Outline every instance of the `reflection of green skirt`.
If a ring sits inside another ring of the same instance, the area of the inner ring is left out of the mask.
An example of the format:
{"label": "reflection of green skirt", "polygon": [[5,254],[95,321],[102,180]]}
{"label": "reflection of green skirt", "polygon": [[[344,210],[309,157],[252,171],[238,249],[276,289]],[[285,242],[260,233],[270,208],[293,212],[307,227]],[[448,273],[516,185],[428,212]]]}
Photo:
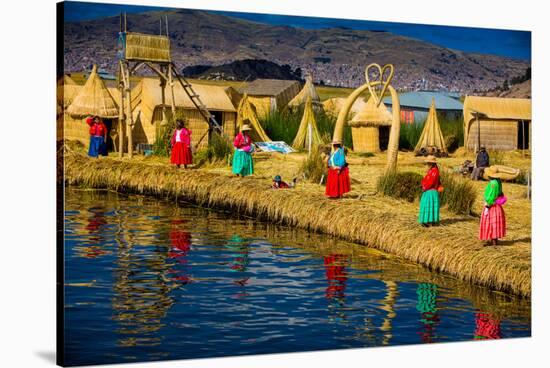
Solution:
{"label": "reflection of green skirt", "polygon": [[440,204],[439,195],[438,190],[432,189],[427,191],[423,192],[420,202],[420,210],[418,220],[419,223],[436,223],[440,221]]}
{"label": "reflection of green skirt", "polygon": [[239,150],[235,150],[233,157],[232,166],[232,170],[233,174],[236,174],[244,176],[251,175],[254,173],[253,161],[250,153]]}

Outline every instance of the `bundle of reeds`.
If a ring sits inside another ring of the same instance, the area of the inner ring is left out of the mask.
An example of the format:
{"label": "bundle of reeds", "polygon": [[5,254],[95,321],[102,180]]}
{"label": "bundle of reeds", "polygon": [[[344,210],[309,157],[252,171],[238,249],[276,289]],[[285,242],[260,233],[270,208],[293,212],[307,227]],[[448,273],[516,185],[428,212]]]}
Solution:
{"label": "bundle of reeds", "polygon": [[171,61],[170,50],[170,41],[169,37],[161,35],[153,35],[130,32],[126,32],[125,55],[127,59],[130,59],[159,62],[167,62]]}

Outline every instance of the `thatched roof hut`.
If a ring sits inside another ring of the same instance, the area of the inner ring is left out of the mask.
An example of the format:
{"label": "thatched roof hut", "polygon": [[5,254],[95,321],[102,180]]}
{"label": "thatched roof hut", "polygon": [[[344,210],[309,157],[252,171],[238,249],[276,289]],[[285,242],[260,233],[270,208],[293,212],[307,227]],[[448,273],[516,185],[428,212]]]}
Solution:
{"label": "thatched roof hut", "polygon": [[[162,93],[158,78],[143,78],[132,90],[131,94],[132,100],[132,111],[135,123],[133,139],[135,143],[154,143],[160,126],[171,114],[171,95],[168,85],[165,90],[165,103],[162,105]],[[235,134],[236,110],[231,97],[235,93],[232,88],[212,85],[205,85],[193,83],[192,88],[200,97],[205,106],[214,116],[216,120],[223,128],[225,133],[231,136]],[[174,96],[176,111],[184,115],[192,132],[192,144],[197,144],[201,137],[207,133],[210,128],[181,85],[174,84]],[[208,139],[201,140],[201,146],[208,145]]]}
{"label": "thatched roof hut", "polygon": [[391,114],[382,102],[377,107],[375,100],[371,97],[359,112],[353,117],[349,123],[352,128],[353,147],[356,152],[378,152],[382,149],[386,149],[389,141],[389,128],[393,119]]}
{"label": "thatched roof hut", "polygon": [[114,118],[118,117],[118,106],[103,82],[97,73],[97,67],[95,64],[88,79],[68,108],[67,113],[75,117],[82,117],[92,115],[96,115],[103,118]]}
{"label": "thatched roof hut", "polygon": [[464,116],[464,140],[466,149],[476,149],[480,145],[492,150],[502,150],[529,149],[531,145],[531,129],[530,129],[532,117],[531,110],[531,99],[525,99],[490,97],[467,96],[465,99],[463,112]]}
{"label": "thatched roof hut", "polygon": [[302,89],[287,105],[292,108],[304,105],[310,98],[312,105],[312,107],[316,109],[322,108],[321,100],[313,83],[312,75],[307,75],[306,78],[305,83]]}
{"label": "thatched roof hut", "polygon": [[[333,98],[326,99],[322,104],[323,108],[326,113],[335,117],[338,115],[345,102],[346,98],[338,97]],[[354,116],[364,109],[366,105],[366,101],[362,98],[357,98],[352,107],[350,111],[350,116]]]}
{"label": "thatched roof hut", "polygon": [[240,130],[245,120],[248,120],[252,130],[250,133],[250,135],[254,141],[263,141],[261,142],[271,141],[263,129],[257,117],[256,109],[251,103],[247,94],[244,94],[239,104],[237,111],[237,130]]}
{"label": "thatched roof hut", "polygon": [[414,151],[415,153],[419,153],[423,149],[429,149],[433,147],[437,148],[438,152],[447,152],[446,144],[438,121],[436,108],[435,103],[435,99],[433,99],[423,130]]}
{"label": "thatched roof hut", "polygon": [[311,97],[307,96],[305,104],[304,113],[296,136],[291,146],[295,149],[299,149],[308,148],[311,142],[311,146],[321,144],[322,142],[321,136],[318,129],[312,105]]}
{"label": "thatched roof hut", "polygon": [[300,84],[294,80],[258,79],[257,79],[238,90],[242,94],[248,94],[249,102],[253,104],[257,112],[260,117],[266,116],[271,112],[275,111],[280,108],[285,107],[300,91]]}

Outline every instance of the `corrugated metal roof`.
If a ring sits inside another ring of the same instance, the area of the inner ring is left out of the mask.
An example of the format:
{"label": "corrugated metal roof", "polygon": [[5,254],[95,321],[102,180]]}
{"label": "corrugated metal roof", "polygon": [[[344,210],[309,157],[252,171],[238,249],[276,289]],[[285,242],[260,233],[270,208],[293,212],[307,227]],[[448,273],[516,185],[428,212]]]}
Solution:
{"label": "corrugated metal roof", "polygon": [[[434,98],[437,110],[462,110],[463,106],[461,102],[455,98],[449,97],[448,93],[428,91],[419,91],[415,92],[407,92],[399,95],[400,105],[402,107],[429,109]],[[392,104],[391,97],[386,97],[384,100],[384,104],[391,106]]]}
{"label": "corrugated metal roof", "polygon": [[245,86],[239,89],[239,92],[243,94],[246,93],[250,96],[276,96],[282,93],[287,89],[294,85],[298,85],[299,90],[299,82],[292,80],[263,79],[257,79]]}

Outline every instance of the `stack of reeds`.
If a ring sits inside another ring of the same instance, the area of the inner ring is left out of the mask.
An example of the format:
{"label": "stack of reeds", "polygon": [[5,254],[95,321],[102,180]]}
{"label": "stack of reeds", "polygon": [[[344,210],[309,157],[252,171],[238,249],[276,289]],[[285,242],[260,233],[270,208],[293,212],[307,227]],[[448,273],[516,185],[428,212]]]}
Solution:
{"label": "stack of reeds", "polygon": [[170,47],[170,40],[167,36],[159,35],[153,35],[129,32],[126,33],[125,55],[126,59],[133,60],[138,60],[158,62],[171,62]]}

